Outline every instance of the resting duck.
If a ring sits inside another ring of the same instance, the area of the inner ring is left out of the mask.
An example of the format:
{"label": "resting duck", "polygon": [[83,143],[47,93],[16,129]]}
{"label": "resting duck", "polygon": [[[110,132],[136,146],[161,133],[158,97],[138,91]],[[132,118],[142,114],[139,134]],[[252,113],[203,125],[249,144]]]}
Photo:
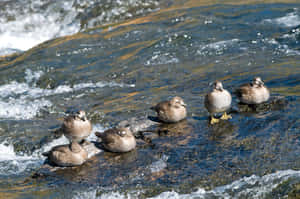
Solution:
{"label": "resting duck", "polygon": [[72,142],[71,144],[65,145],[61,145],[53,147],[50,152],[43,153],[44,156],[48,157],[49,161],[54,164],[58,166],[65,166],[63,167],[70,166],[77,166],[82,164],[86,161],[88,157],[88,153],[80,144],[76,142]]}
{"label": "resting duck", "polygon": [[265,86],[263,81],[262,81],[260,77],[255,77],[251,83],[244,84],[239,87],[236,91],[236,94],[240,101],[241,102],[247,104],[259,104],[268,101],[270,97],[270,93],[269,89]]}
{"label": "resting duck", "polygon": [[95,135],[101,139],[100,141],[103,147],[107,150],[113,152],[128,152],[132,150],[136,147],[136,142],[135,138],[133,134],[129,129],[130,128],[113,128],[107,130],[102,133],[96,132]]}
{"label": "resting duck", "polygon": [[158,113],[157,114],[157,115],[160,121],[167,123],[175,123],[180,121],[186,118],[187,114],[186,105],[181,97],[176,96],[169,101],[163,101],[157,104],[156,106],[150,108]]}

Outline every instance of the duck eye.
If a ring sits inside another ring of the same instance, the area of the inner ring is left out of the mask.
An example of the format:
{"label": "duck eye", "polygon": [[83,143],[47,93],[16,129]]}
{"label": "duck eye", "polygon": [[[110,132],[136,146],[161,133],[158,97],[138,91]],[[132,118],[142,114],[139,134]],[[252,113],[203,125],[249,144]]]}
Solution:
{"label": "duck eye", "polygon": [[120,131],[117,133],[121,136],[125,136],[126,132],[124,131]]}

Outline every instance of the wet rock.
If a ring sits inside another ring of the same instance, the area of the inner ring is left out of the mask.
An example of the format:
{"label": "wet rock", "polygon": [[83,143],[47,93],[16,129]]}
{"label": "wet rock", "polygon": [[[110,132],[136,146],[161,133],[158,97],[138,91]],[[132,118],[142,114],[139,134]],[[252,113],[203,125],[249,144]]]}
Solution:
{"label": "wet rock", "polygon": [[297,199],[298,198],[299,199],[300,197],[300,183],[294,185],[292,190],[288,193],[288,198],[291,199]]}
{"label": "wet rock", "polygon": [[300,197],[300,185],[299,180],[298,180],[295,178],[290,178],[286,180],[285,180],[272,189],[273,190],[269,193],[268,193],[266,198],[282,198],[295,199],[299,199]]}
{"label": "wet rock", "polygon": [[58,86],[58,83],[53,78],[49,76],[43,75],[43,76],[39,78],[36,84],[37,84],[37,86],[43,89],[53,89]]}
{"label": "wet rock", "polygon": [[151,127],[155,126],[161,123],[159,123],[159,122],[154,119],[150,117],[142,117],[136,118],[138,117],[132,117],[131,119],[125,120],[121,122],[116,126],[121,127],[129,127],[131,131],[132,131],[135,136],[139,136],[139,132],[144,131],[151,131]]}
{"label": "wet rock", "polygon": [[104,120],[105,118],[105,114],[102,112],[97,110],[89,113],[88,114],[88,119],[89,117],[92,123],[95,122],[100,122]]}

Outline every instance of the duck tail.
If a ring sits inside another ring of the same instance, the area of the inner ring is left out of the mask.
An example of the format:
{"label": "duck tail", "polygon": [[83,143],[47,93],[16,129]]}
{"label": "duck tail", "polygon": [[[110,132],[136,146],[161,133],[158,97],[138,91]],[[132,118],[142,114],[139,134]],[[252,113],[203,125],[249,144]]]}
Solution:
{"label": "duck tail", "polygon": [[101,138],[103,133],[97,132],[95,132],[95,135],[100,138]]}
{"label": "duck tail", "polygon": [[46,157],[49,157],[50,153],[50,151],[46,151],[48,152],[43,152],[42,155]]}

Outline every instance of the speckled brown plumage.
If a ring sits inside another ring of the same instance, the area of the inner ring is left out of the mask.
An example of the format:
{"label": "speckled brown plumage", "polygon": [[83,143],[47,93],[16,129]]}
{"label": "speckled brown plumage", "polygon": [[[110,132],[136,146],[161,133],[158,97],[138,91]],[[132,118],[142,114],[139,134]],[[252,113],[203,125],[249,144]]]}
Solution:
{"label": "speckled brown plumage", "polygon": [[100,141],[104,148],[112,152],[127,152],[133,150],[136,146],[136,141],[134,136],[131,131],[127,128],[113,128],[107,130],[102,133],[97,132],[95,133],[100,139]]}

